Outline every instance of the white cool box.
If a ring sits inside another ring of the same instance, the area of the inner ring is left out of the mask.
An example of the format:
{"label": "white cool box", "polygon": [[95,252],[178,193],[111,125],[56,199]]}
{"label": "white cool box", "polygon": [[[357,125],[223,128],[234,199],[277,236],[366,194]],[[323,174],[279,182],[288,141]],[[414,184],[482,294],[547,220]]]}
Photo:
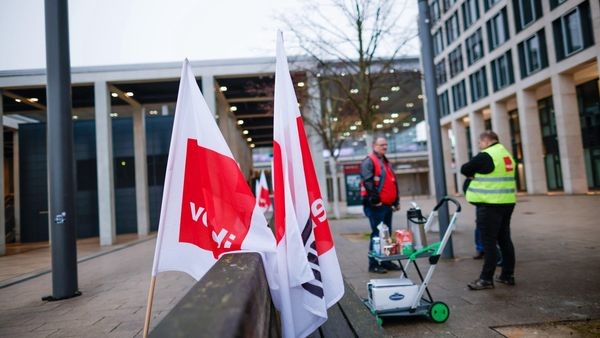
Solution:
{"label": "white cool box", "polygon": [[418,293],[419,286],[414,284],[409,278],[393,278],[391,279],[373,279],[369,281],[367,285],[368,289],[368,295],[370,303],[373,309],[377,311],[397,309],[405,309],[410,308],[414,300]]}

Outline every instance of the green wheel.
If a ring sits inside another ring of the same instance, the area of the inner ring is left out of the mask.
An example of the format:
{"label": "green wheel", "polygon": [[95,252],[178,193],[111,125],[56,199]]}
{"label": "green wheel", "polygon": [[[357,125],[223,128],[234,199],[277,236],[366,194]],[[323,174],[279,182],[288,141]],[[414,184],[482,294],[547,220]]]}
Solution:
{"label": "green wheel", "polygon": [[448,307],[445,303],[441,302],[434,302],[431,306],[429,310],[429,317],[436,323],[444,323],[449,317],[450,312]]}
{"label": "green wheel", "polygon": [[383,323],[383,319],[381,317],[377,316],[376,319],[378,326],[382,327]]}

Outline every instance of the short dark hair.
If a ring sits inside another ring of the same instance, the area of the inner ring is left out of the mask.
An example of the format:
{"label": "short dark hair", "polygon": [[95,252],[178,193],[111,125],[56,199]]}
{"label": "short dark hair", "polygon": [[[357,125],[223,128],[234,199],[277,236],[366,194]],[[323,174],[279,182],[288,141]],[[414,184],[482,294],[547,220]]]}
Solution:
{"label": "short dark hair", "polygon": [[373,138],[372,144],[373,146],[376,145],[376,144],[379,139],[383,139],[387,141],[386,137],[379,135],[375,135]]}
{"label": "short dark hair", "polygon": [[499,140],[498,135],[494,132],[491,130],[485,130],[485,131],[481,133],[479,138],[482,140],[486,139],[486,140],[498,142]]}

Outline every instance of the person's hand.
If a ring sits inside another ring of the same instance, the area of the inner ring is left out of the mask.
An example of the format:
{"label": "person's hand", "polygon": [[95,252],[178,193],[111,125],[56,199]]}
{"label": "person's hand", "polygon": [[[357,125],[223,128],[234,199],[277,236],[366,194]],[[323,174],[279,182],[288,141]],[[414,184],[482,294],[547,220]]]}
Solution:
{"label": "person's hand", "polygon": [[383,202],[380,202],[376,204],[373,206],[378,207],[384,205],[381,203]]}
{"label": "person's hand", "polygon": [[400,209],[400,205],[395,205],[397,206],[393,206],[393,211],[399,211]]}

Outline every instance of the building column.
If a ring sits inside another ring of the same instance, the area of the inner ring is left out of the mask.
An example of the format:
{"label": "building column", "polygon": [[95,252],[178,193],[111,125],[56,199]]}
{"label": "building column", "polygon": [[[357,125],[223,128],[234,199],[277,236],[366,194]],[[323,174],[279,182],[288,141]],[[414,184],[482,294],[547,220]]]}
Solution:
{"label": "building column", "polygon": [[[0,206],[0,255],[6,255],[5,215],[5,198],[4,189],[5,191],[4,182],[4,138],[0,136],[0,191],[2,195],[2,202]],[[4,120],[3,119],[3,96],[2,89],[0,89],[0,121]],[[1,124],[2,136],[4,127],[3,123]]]}
{"label": "building column", "polygon": [[497,134],[499,138],[499,142],[509,149],[511,144],[510,125],[508,112],[505,103],[497,102],[492,102],[490,107],[491,109],[491,118],[493,131]]}
{"label": "building column", "polygon": [[451,123],[452,129],[454,134],[455,144],[454,152],[457,182],[457,191],[459,194],[463,194],[462,188],[465,180],[465,176],[460,173],[461,166],[469,160],[468,155],[468,150],[466,133],[466,129],[462,120],[463,119],[453,119]]}
{"label": "building column", "polygon": [[19,146],[19,131],[17,128],[13,133],[13,178],[14,200],[14,204],[15,242],[20,242],[21,240],[20,235],[21,231],[20,212],[20,187]]}
{"label": "building column", "polygon": [[201,76],[202,84],[202,88],[201,92],[207,104],[209,109],[213,116],[216,116],[217,109],[214,80],[214,74],[202,74]]}
{"label": "building column", "polygon": [[470,111],[469,114],[470,136],[471,147],[472,151],[472,155],[474,156],[480,151],[479,146],[479,138],[481,134],[485,131],[485,123],[483,115],[481,112],[474,112]]}
{"label": "building column", "polygon": [[546,175],[543,156],[543,148],[537,101],[535,95],[532,91],[517,90],[517,101],[522,144],[523,155],[527,192],[531,194],[540,194],[547,193],[547,188]]}
{"label": "building column", "polygon": [[134,149],[136,199],[137,225],[137,229],[138,235],[148,235],[150,230],[149,222],[149,206],[148,187],[147,164],[146,137],[145,108],[134,110],[133,117],[133,127]]}
{"label": "building column", "polygon": [[97,176],[98,198],[99,232],[101,245],[111,245],[115,243],[116,237],[115,204],[114,187],[113,151],[112,138],[112,123],[110,115],[111,106],[110,103],[110,95],[106,81],[99,81],[94,84],[95,98],[95,121],[96,143]]}
{"label": "building column", "polygon": [[451,138],[450,140],[449,134],[451,125],[441,125],[441,133],[442,147],[444,167],[446,184],[447,194],[451,195],[455,193],[454,174],[455,170],[453,166],[452,159]]}
{"label": "building column", "polygon": [[563,184],[565,193],[570,194],[586,193],[588,189],[585,166],[580,122],[576,88],[571,75],[556,74],[551,77],[552,90],[560,157]]}

